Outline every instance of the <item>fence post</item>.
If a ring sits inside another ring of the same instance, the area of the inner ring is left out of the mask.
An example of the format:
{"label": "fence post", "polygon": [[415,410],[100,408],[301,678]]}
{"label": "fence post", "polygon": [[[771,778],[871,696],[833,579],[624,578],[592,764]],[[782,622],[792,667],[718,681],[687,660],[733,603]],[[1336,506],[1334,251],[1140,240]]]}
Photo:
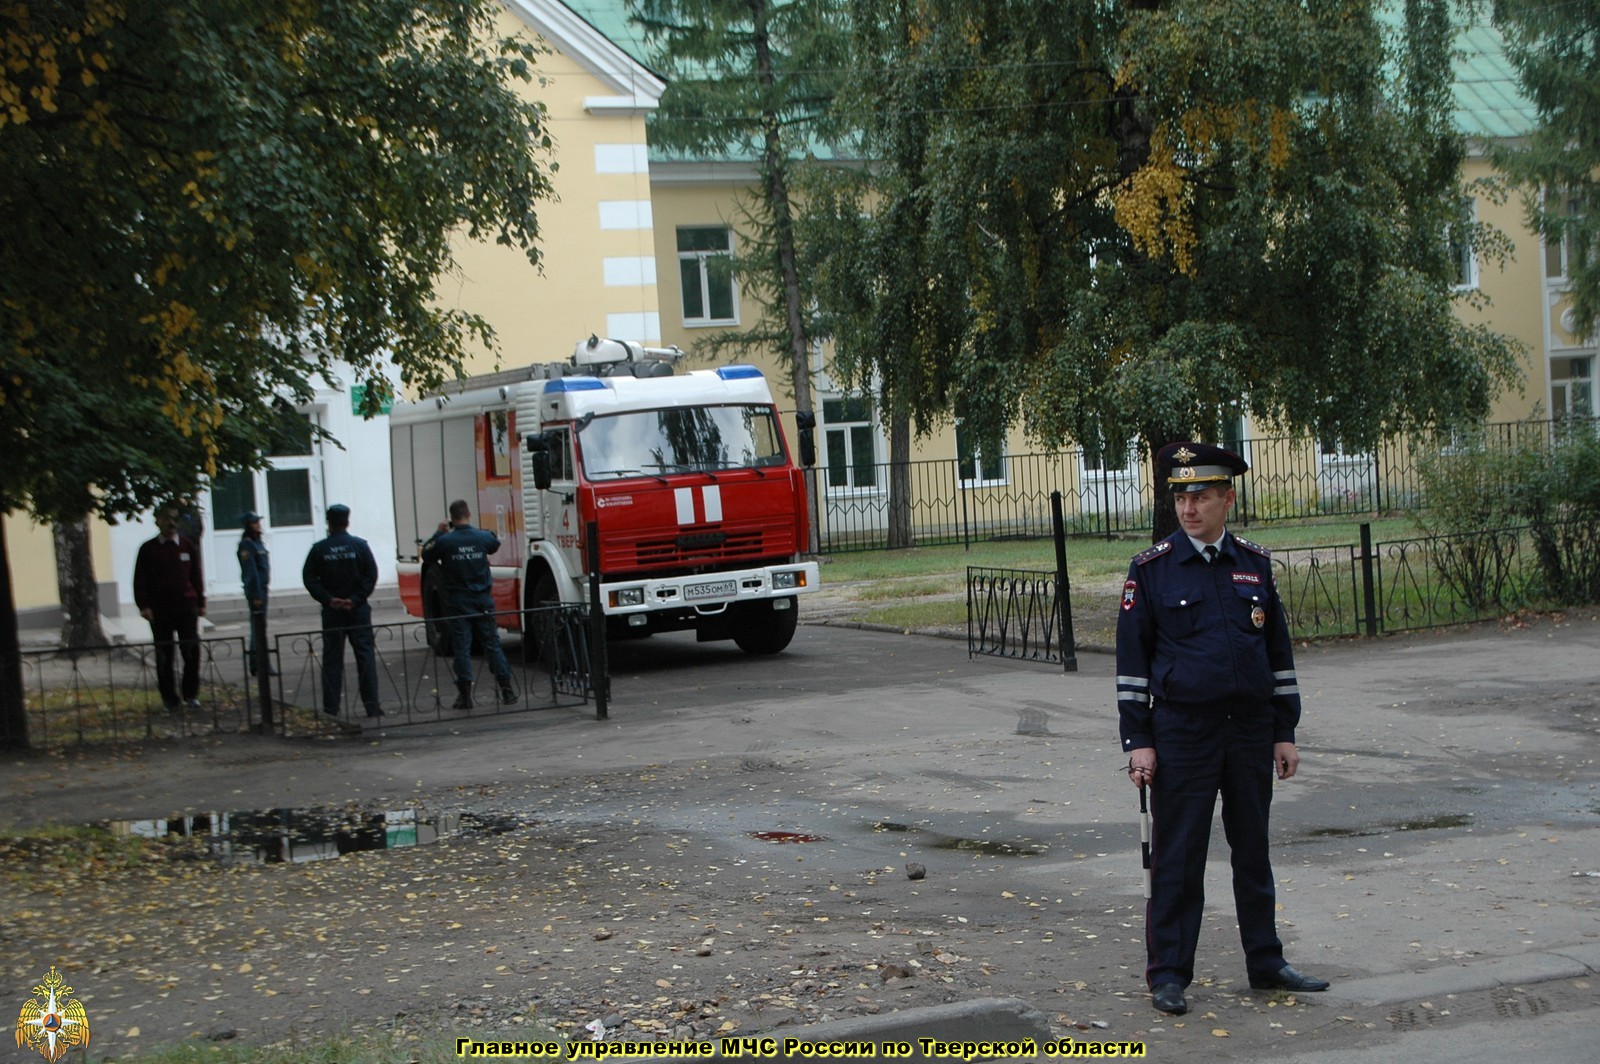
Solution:
{"label": "fence post", "polygon": [[274,654],[269,651],[267,643],[265,610],[250,608],[249,613],[251,632],[247,645],[254,648],[253,662],[257,687],[257,696],[260,703],[260,734],[271,734],[275,729],[274,709],[270,679]]}
{"label": "fence post", "polygon": [[601,586],[599,536],[597,521],[587,523],[586,536],[589,567],[591,624],[590,629],[590,653],[589,658],[590,684],[595,696],[596,720],[608,719],[609,674],[607,657],[606,620],[601,601]]}
{"label": "fence post", "polygon": [[1063,504],[1062,494],[1058,489],[1051,493],[1052,526],[1056,563],[1056,576],[1061,654],[1064,672],[1076,672],[1077,667],[1070,598],[1070,587],[1067,570]]}
{"label": "fence post", "polygon": [[1377,634],[1378,620],[1377,615],[1375,581],[1375,563],[1370,522],[1363,522],[1360,527],[1363,593],[1364,599],[1366,636],[1373,639]]}

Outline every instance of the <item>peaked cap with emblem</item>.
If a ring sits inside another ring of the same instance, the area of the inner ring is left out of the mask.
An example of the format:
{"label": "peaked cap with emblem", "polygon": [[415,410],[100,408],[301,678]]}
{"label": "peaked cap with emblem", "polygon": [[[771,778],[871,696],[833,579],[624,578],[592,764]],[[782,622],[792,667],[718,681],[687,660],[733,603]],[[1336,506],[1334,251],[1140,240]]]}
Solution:
{"label": "peaked cap with emblem", "polygon": [[1171,443],[1160,451],[1157,457],[1158,466],[1167,471],[1167,482],[1174,493],[1199,491],[1214,484],[1226,486],[1232,477],[1245,473],[1249,467],[1243,458],[1234,452],[1213,445],[1189,441]]}

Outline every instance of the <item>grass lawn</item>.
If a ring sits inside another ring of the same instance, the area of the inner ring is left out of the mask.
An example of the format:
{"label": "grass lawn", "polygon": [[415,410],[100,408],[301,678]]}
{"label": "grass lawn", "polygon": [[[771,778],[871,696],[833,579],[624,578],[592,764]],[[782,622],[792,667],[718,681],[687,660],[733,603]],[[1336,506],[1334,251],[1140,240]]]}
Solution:
{"label": "grass lawn", "polygon": [[[848,603],[850,620],[902,628],[965,628],[967,618],[966,583],[967,567],[1045,571],[1055,570],[1054,549],[1049,539],[975,542],[970,547],[948,546],[839,553],[822,560],[822,595]],[[1109,644],[1114,639],[1115,609],[1131,556],[1148,544],[1147,538],[1070,538],[1066,545],[1068,578],[1072,599],[1075,635],[1079,642]],[[1307,521],[1264,524],[1230,530],[1270,549],[1356,544],[1360,542],[1360,521]],[[1419,528],[1411,518],[1400,517],[1371,521],[1374,542],[1418,535]]]}

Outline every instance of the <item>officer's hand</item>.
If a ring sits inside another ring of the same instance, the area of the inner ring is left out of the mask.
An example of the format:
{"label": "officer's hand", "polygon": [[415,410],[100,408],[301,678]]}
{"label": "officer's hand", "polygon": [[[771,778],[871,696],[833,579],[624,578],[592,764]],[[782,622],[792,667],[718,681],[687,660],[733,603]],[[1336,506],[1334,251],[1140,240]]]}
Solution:
{"label": "officer's hand", "polygon": [[1295,775],[1300,760],[1295,743],[1281,742],[1274,744],[1274,762],[1276,766],[1278,780],[1285,780]]}
{"label": "officer's hand", "polygon": [[1156,766],[1156,751],[1152,748],[1140,748],[1130,752],[1128,773],[1132,782],[1136,785],[1141,786],[1148,784],[1152,781]]}
{"label": "officer's hand", "polygon": [[143,608],[139,610],[140,617],[148,621],[153,620],[153,610],[149,608]]}

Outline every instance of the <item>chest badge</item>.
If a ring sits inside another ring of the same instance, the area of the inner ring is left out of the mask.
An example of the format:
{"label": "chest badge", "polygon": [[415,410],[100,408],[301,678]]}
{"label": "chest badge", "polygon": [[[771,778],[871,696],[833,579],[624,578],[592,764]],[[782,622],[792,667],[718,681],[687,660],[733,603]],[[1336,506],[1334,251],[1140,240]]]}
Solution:
{"label": "chest badge", "polygon": [[1257,606],[1251,610],[1251,620],[1254,626],[1258,629],[1263,629],[1266,621],[1266,614],[1264,608]]}

